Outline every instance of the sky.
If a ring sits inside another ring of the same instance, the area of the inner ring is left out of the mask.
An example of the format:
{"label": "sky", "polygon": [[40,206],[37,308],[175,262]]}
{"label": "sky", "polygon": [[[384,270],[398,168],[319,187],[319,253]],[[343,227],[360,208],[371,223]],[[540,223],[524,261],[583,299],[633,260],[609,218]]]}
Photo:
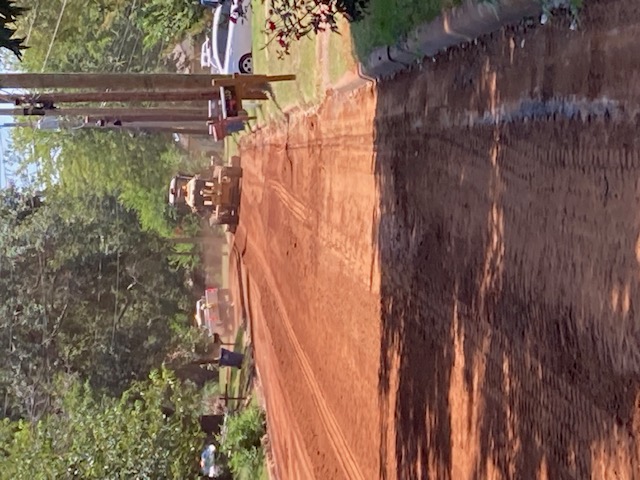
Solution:
{"label": "sky", "polygon": [[[0,128],[0,188],[4,188],[8,186],[7,169],[4,161],[6,153],[9,150],[10,146],[8,142],[9,138],[9,133],[6,128]],[[13,118],[9,116],[0,115],[0,124],[7,123],[13,121]]]}
{"label": "sky", "polygon": [[[12,127],[0,127],[0,188],[6,188],[12,181],[16,186],[24,185],[24,179],[19,176],[12,175],[14,167],[7,165],[7,159],[11,160],[11,133]],[[10,123],[19,121],[19,119],[6,115],[0,115],[0,124]],[[31,178],[36,172],[35,167],[29,167],[27,173]],[[3,108],[10,107],[14,107],[11,105],[4,105],[0,104],[0,114]]]}
{"label": "sky", "polygon": [[[11,180],[18,185],[22,184],[20,179],[11,175],[11,169],[6,165],[6,161],[11,151],[11,127],[0,127],[0,188],[6,188]],[[16,61],[10,52],[4,49],[0,49],[0,73],[20,73],[11,66],[15,66]],[[3,110],[15,108],[15,105],[7,103],[0,103],[0,125],[13,122],[20,121],[19,119],[9,115],[2,115]],[[16,93],[16,90],[7,89],[3,89],[3,93]]]}

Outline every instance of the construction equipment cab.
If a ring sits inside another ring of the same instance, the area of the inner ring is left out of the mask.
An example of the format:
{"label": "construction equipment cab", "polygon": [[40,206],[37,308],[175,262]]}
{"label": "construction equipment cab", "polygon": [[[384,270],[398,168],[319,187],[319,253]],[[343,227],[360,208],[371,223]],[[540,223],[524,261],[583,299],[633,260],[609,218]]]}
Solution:
{"label": "construction equipment cab", "polygon": [[240,179],[242,175],[242,168],[231,166],[215,166],[211,176],[191,175],[177,175],[171,180],[169,190],[169,203],[181,210],[189,210],[200,215],[209,217],[210,224],[215,225],[237,223],[237,212],[240,201]]}

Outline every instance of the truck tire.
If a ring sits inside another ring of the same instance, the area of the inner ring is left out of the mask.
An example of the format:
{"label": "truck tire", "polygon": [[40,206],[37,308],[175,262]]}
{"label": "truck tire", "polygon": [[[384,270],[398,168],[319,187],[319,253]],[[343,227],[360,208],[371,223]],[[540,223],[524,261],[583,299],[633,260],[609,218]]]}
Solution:
{"label": "truck tire", "polygon": [[209,219],[209,226],[224,225],[238,225],[238,218],[237,213],[234,208],[231,210],[226,210],[218,215],[212,214]]}

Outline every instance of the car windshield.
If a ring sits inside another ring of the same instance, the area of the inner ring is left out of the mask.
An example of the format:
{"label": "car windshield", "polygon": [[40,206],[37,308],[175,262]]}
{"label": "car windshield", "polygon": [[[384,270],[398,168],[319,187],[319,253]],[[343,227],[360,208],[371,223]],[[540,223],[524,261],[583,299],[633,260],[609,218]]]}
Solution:
{"label": "car windshield", "polygon": [[212,25],[212,34],[211,38],[212,46],[212,60],[216,68],[221,71],[224,64],[224,59],[227,45],[229,28],[229,17],[231,5],[231,2],[225,2],[215,9]]}

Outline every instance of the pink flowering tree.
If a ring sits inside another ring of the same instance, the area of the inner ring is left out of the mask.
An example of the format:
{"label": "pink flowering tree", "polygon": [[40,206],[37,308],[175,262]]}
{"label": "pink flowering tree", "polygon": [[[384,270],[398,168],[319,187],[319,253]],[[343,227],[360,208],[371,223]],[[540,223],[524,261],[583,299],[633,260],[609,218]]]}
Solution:
{"label": "pink flowering tree", "polygon": [[268,39],[265,47],[273,43],[277,45],[276,51],[280,59],[289,54],[292,43],[299,40],[308,35],[326,31],[338,32],[337,19],[340,14],[350,21],[356,21],[362,18],[367,0],[272,0],[269,9],[265,32]]}

